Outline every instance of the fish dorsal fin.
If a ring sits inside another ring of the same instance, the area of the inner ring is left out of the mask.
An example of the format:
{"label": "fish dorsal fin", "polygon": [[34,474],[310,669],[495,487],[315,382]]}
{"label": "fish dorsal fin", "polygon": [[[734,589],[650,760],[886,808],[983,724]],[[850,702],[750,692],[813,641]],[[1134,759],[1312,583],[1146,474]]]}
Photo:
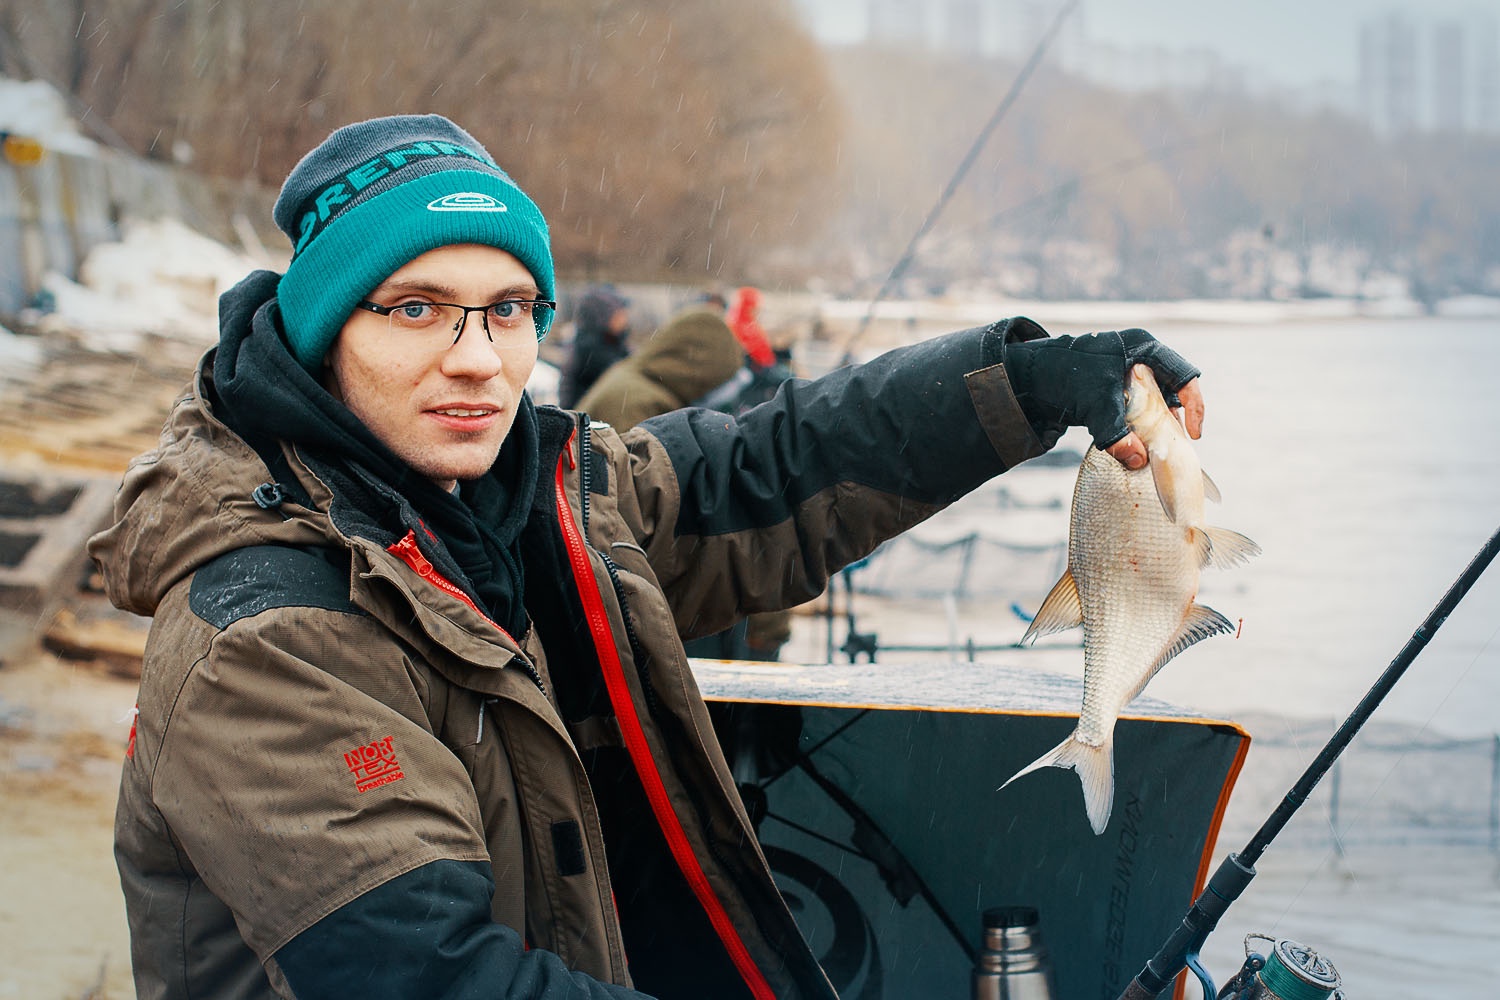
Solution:
{"label": "fish dorsal fin", "polygon": [[1206,500],[1216,503],[1222,502],[1222,497],[1219,489],[1216,484],[1211,478],[1205,470],[1202,474],[1204,492],[1204,496]]}
{"label": "fish dorsal fin", "polygon": [[1235,632],[1235,626],[1220,613],[1203,605],[1195,604],[1189,606],[1181,628],[1152,667],[1147,679],[1154,676],[1168,661],[1193,644],[1214,635]]}
{"label": "fish dorsal fin", "polygon": [[1075,581],[1068,569],[1063,574],[1046,597],[1022,638],[1021,643],[1032,641],[1041,636],[1080,626],[1083,620],[1081,604]]}
{"label": "fish dorsal fin", "polygon": [[1198,531],[1202,541],[1199,545],[1200,566],[1212,566],[1219,569],[1232,568],[1245,562],[1261,552],[1259,545],[1245,535],[1220,527],[1206,527]]}
{"label": "fish dorsal fin", "polygon": [[1174,523],[1178,520],[1175,506],[1176,486],[1172,466],[1164,452],[1159,453],[1154,451],[1151,454],[1149,465],[1157,495],[1168,520]]}

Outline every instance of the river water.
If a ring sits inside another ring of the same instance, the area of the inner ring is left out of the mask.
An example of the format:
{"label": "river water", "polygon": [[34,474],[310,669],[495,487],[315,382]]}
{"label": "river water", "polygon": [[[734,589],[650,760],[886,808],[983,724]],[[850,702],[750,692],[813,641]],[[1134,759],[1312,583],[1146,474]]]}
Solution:
{"label": "river water", "polygon": [[[1223,502],[1207,506],[1208,521],[1247,534],[1262,546],[1263,554],[1234,570],[1204,570],[1200,600],[1242,625],[1238,638],[1215,637],[1175,659],[1150,683],[1148,694],[1219,718],[1260,711],[1311,719],[1341,718],[1351,710],[1500,523],[1500,319],[1350,319],[1285,322],[1143,323],[1122,304],[1118,322],[1143,324],[1201,368],[1207,416],[1198,457],[1222,491]],[[1500,572],[1499,564],[1483,575],[1380,708],[1376,718],[1452,737],[1484,737],[1500,731]],[[1024,464],[914,531],[940,541],[971,531],[987,539],[1021,544],[1067,540],[1067,506],[1076,472],[1076,455],[1071,467]],[[882,647],[944,632],[929,604],[855,600],[861,626],[879,630]],[[1025,624],[976,597],[958,607],[959,633],[982,644],[1015,640]],[[873,561],[855,581],[894,578],[895,589],[940,586],[946,569],[936,556],[924,562],[909,555],[896,572]],[[815,663],[827,648],[820,624],[788,648],[789,657]],[[1039,648],[1019,656],[1050,668],[1081,665],[1080,653]],[[1056,575],[1050,566],[1017,598],[1039,600]],[[1088,435],[1075,428],[1057,448],[1082,452]],[[1002,586],[1018,568],[996,564],[990,576]],[[1048,319],[1036,314],[1055,333],[1085,332]],[[999,494],[1025,503],[995,504]]]}
{"label": "river water", "polygon": [[[1353,707],[1500,523],[1500,321],[1439,319],[1165,327],[1155,331],[1203,369],[1208,415],[1198,454],[1221,489],[1224,503],[1210,509],[1210,520],[1246,533],[1262,545],[1263,555],[1242,568],[1204,573],[1202,600],[1245,624],[1238,640],[1214,644],[1212,657],[1166,669],[1151,684],[1154,695],[1229,714],[1259,709],[1297,716],[1345,715]],[[1379,718],[1422,726],[1456,737],[1500,732],[1500,569],[1499,565],[1485,574],[1428,645],[1377,713]]]}
{"label": "river water", "polygon": [[[1198,658],[1168,665],[1149,687],[1151,694],[1234,719],[1259,710],[1332,723],[1350,712],[1500,523],[1500,320],[1412,319],[1157,328],[1155,332],[1202,367],[1209,412],[1199,454],[1224,495],[1209,517],[1257,539],[1264,553],[1245,567],[1205,574],[1201,600],[1244,622],[1239,640],[1206,643]],[[1204,950],[1221,983],[1243,955],[1242,936],[1252,931],[1287,936],[1319,948],[1341,969],[1351,998],[1490,995],[1500,964],[1492,945],[1500,930],[1500,896],[1494,853],[1480,841],[1447,845],[1429,827],[1407,840],[1400,829],[1422,827],[1447,808],[1482,815],[1492,773],[1483,744],[1475,752],[1350,752],[1338,846],[1329,829],[1328,786],[1304,810],[1302,829],[1324,828],[1324,844],[1272,845],[1251,885]],[[1500,731],[1500,564],[1488,569],[1423,650],[1371,720],[1408,726],[1412,746],[1442,737],[1487,737]],[[1315,740],[1288,749],[1274,726],[1249,726],[1255,741],[1217,855],[1240,849],[1320,746]],[[1446,783],[1458,790],[1435,804],[1421,794]],[[1347,776],[1362,762],[1370,778],[1360,786]]]}
{"label": "river water", "polygon": [[[1264,552],[1245,566],[1204,572],[1199,600],[1243,624],[1238,638],[1214,637],[1168,663],[1145,693],[1244,726],[1253,739],[1213,857],[1240,850],[1500,524],[1500,319],[1340,319],[1279,322],[1151,322],[1120,308],[1116,322],[1147,327],[1202,368],[1208,420],[1197,453],[1223,494],[1208,520],[1255,538]],[[1221,986],[1243,958],[1246,933],[1267,933],[1319,948],[1343,973],[1347,994],[1360,1000],[1491,995],[1500,964],[1492,944],[1500,935],[1500,875],[1488,828],[1494,808],[1492,745],[1500,720],[1500,564],[1489,568],[1422,651],[1338,766],[1343,796],[1335,813],[1330,775],[1258,864],[1260,873],[1205,945],[1203,959]],[[967,532],[1014,542],[1066,539],[1073,469],[1026,465],[990,485],[1028,500],[1018,510],[970,497],[922,528],[940,540]],[[879,632],[883,644],[940,639],[945,631],[936,603],[856,596],[861,628]],[[972,598],[961,603],[946,631],[983,643],[1014,642],[1024,624],[990,599]],[[1081,674],[1082,650],[1064,646],[984,653],[979,657]],[[814,619],[792,641],[790,656],[815,658],[826,646],[823,624]],[[1032,315],[1055,333],[1087,332],[1039,310]],[[893,575],[898,579],[925,571],[918,557]],[[1059,447],[1083,448],[1088,437],[1074,430]],[[1039,504],[1049,494],[1062,499],[1054,509]]]}

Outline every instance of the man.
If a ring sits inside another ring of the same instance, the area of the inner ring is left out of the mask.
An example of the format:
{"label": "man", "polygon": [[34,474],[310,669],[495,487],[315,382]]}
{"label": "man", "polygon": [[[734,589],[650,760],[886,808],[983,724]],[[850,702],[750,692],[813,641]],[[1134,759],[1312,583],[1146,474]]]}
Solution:
{"label": "man", "polygon": [[569,355],[564,365],[559,393],[560,404],[567,408],[575,407],[577,402],[612,365],[629,356],[630,304],[628,299],[610,285],[600,285],[588,288],[580,298],[575,310],[574,334]]}
{"label": "man", "polygon": [[832,572],[1006,468],[1049,448],[1069,423],[1082,422],[1117,456],[1143,465],[1144,449],[1121,423],[1124,371],[1140,359],[1183,396],[1194,435],[1202,422],[1194,368],[1141,332],[1051,339],[1026,319],[946,336],[801,384],[739,419],[702,409],[675,410],[621,434],[560,409],[533,406],[522,390],[552,316],[553,264],[543,215],[469,134],[439,116],[364,121],[336,131],[288,175],[274,214],[296,249],[285,275],[257,271],[222,298],[220,340],[169,417],[158,448],[132,463],[117,499],[117,522],[90,542],[115,604],[155,618],[144,661],[137,716],[122,777],[115,835],[139,998],[833,997],[772,880],[711,729],[678,638],[717,632],[742,613],[788,607],[820,592]]}

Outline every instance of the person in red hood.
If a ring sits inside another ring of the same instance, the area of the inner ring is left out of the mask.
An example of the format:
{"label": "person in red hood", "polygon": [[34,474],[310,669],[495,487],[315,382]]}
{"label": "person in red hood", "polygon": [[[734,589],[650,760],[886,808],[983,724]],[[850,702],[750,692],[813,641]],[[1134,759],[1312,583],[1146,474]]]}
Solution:
{"label": "person in red hood", "polygon": [[747,286],[737,289],[728,308],[726,320],[751,362],[762,370],[776,364],[776,358],[768,338],[758,319],[758,314],[762,299],[760,291],[754,287]]}

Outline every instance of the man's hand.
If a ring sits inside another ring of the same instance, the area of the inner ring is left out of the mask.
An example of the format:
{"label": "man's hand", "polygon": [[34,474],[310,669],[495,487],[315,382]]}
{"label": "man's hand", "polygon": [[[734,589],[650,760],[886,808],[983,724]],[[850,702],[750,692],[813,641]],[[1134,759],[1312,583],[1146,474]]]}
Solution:
{"label": "man's hand", "polygon": [[1003,359],[1015,396],[1038,438],[1050,449],[1070,426],[1087,426],[1096,444],[1130,468],[1141,468],[1146,462],[1146,449],[1124,421],[1126,374],[1135,363],[1147,364],[1153,371],[1169,407],[1180,409],[1191,438],[1200,437],[1204,411],[1202,396],[1196,381],[1202,372],[1142,329],[1124,331],[1012,341],[1005,344]]}
{"label": "man's hand", "polygon": [[[1183,421],[1191,439],[1200,439],[1205,409],[1198,381],[1195,377],[1177,391],[1177,396],[1181,406],[1172,410]],[[1137,434],[1132,431],[1119,441],[1105,450],[1127,468],[1134,470],[1145,467],[1148,460],[1147,449]]]}

